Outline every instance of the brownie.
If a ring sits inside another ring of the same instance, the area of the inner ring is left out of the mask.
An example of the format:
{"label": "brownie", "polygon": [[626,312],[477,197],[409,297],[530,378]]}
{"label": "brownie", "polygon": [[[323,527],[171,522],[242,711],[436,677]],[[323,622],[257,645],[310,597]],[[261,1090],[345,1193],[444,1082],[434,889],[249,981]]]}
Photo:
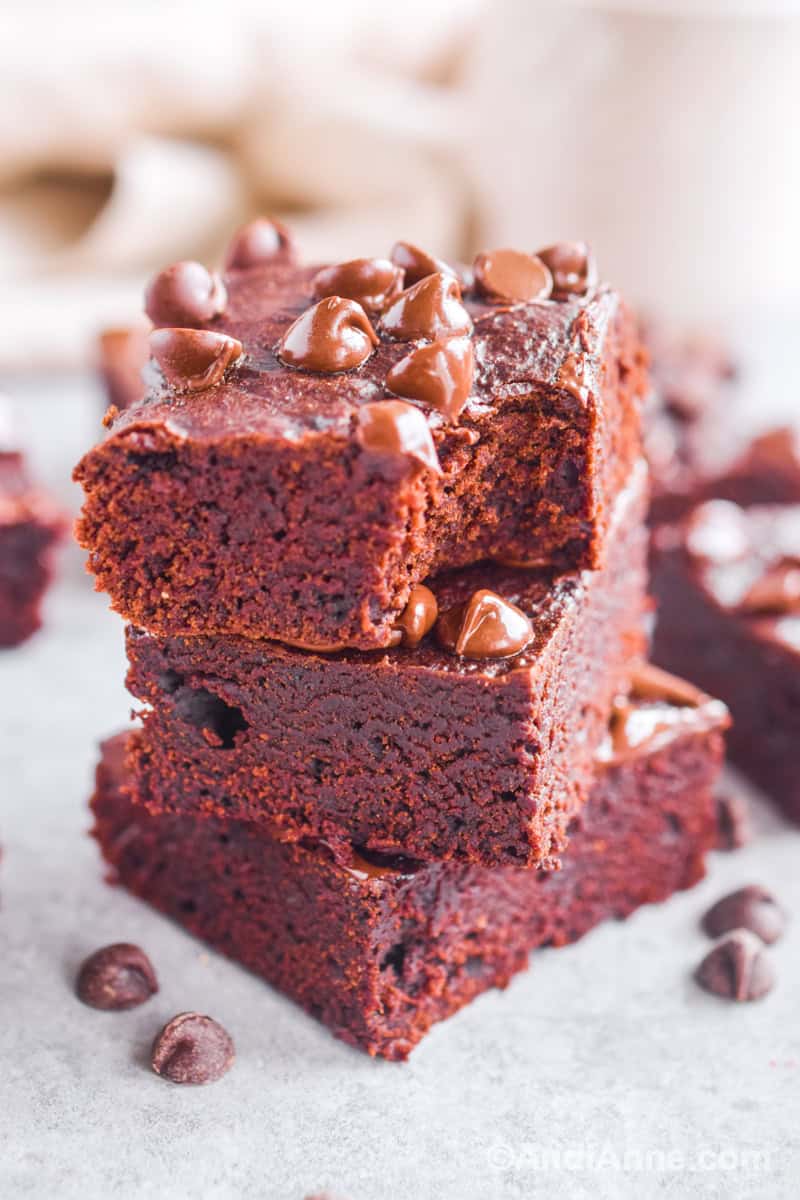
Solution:
{"label": "brownie", "polygon": [[573,942],[603,919],[625,917],[642,904],[660,901],[698,881],[717,835],[713,789],[723,754],[724,707],[674,681],[647,684],[644,697],[619,706],[600,758],[591,800],[574,824],[571,849],[559,873],[447,863],[423,865],[408,859],[353,850],[338,862],[324,843],[282,843],[252,823],[149,813],[126,764],[127,738],[120,736],[105,745],[93,801],[95,832],[103,853],[125,886],[180,922],[183,926],[279,988],[346,1042],[391,1060],[405,1059],[434,1022],[446,1018],[487,988],[503,986],[526,965],[531,948]]}
{"label": "brownie", "polygon": [[98,366],[108,404],[119,411],[129,408],[144,398],[146,388],[142,373],[149,359],[149,346],[147,332],[142,326],[108,328],[102,331],[98,338]]}
{"label": "brownie", "polygon": [[653,548],[653,586],[660,602],[653,654],[657,662],[681,673],[725,700],[735,718],[728,745],[732,760],[778,803],[789,817],[800,822],[800,505],[758,505],[747,509],[719,499],[696,507],[682,523],[659,529]]}
{"label": "brownie", "polygon": [[16,646],[33,634],[41,625],[41,599],[52,577],[53,549],[65,531],[66,522],[47,495],[30,481],[22,453],[0,449],[0,649]]}
{"label": "brownie", "polygon": [[561,851],[565,824],[589,792],[593,755],[605,729],[614,696],[624,685],[629,657],[644,653],[646,471],[642,462],[617,503],[605,568],[561,575],[486,564],[446,573],[427,581],[444,613],[456,610],[469,597],[486,591],[513,603],[530,623],[531,641],[519,652],[503,658],[467,658],[441,645],[439,625],[416,645],[368,653],[350,650],[324,656],[266,641],[226,637],[162,638],[134,628],[128,630],[129,689],[145,706],[143,735],[137,742],[137,770],[146,776],[150,804],[161,810],[212,814],[264,822],[289,840],[322,835],[335,845],[352,842],[428,860],[457,857],[491,866],[500,863],[545,864]]}
{"label": "brownie", "polygon": [[485,295],[473,282],[463,296],[448,269],[419,280],[380,314],[335,296],[318,302],[320,270],[281,261],[230,270],[223,281],[208,283],[207,319],[177,321],[169,287],[180,267],[202,270],[198,264],[179,264],[154,282],[147,301],[157,329],[146,398],[112,420],[107,438],[86,455],[75,471],[87,494],[78,533],[99,589],[109,592],[113,607],[134,624],[163,635],[228,634],[283,640],[319,650],[338,644],[366,650],[391,645],[413,585],[431,574],[488,559],[567,569],[601,566],[609,514],[640,452],[640,410],[646,375],[637,327],[616,291],[598,284],[583,294],[515,302]]}

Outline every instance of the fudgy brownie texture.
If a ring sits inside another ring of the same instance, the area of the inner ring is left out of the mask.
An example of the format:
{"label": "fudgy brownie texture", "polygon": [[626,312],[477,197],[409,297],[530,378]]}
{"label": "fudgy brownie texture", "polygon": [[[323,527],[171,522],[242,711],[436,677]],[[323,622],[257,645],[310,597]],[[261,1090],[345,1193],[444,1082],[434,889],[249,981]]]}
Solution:
{"label": "fudgy brownie texture", "polygon": [[[465,293],[463,303],[474,328],[455,362],[450,338],[450,357],[401,369],[401,361],[431,342],[386,330],[387,314],[373,318],[378,344],[373,348],[350,302],[338,301],[319,340],[323,350],[348,350],[350,337],[370,356],[356,368],[330,373],[285,365],[277,351],[293,322],[310,309],[316,270],[277,263],[228,272],[223,313],[188,330],[161,331],[158,353],[169,377],[197,368],[189,390],[182,390],[151,365],[148,396],[115,417],[105,440],[86,455],[75,471],[87,494],[78,533],[99,589],[109,592],[114,608],[133,623],[162,635],[227,634],[276,639],[322,650],[336,644],[366,649],[390,645],[414,583],[437,571],[488,559],[567,568],[600,566],[610,510],[641,452],[640,411],[646,375],[637,327],[615,291],[596,285],[584,295],[516,303]],[[469,397],[457,415],[391,396],[386,377],[397,367],[397,395],[434,383],[452,399],[475,365]],[[365,433],[367,417],[388,400],[417,422],[412,429]],[[457,298],[428,296],[425,317],[434,337],[438,312],[463,311]],[[432,276],[443,287],[458,288],[453,276]],[[410,441],[428,440],[424,453]],[[240,342],[245,353],[230,365]]]}
{"label": "fudgy brownie texture", "polygon": [[41,625],[41,599],[52,577],[53,549],[65,531],[65,521],[49,498],[31,483],[21,453],[0,451],[0,647],[6,648],[18,645],[35,632]]}
{"label": "fudgy brownie texture", "polygon": [[656,533],[653,555],[653,585],[660,604],[653,651],[654,660],[725,699],[735,720],[728,740],[731,759],[773,798],[790,818],[800,822],[800,506],[756,506],[746,509],[722,500],[699,505],[680,525],[665,526]]}
{"label": "fudgy brownie texture", "polygon": [[724,707],[680,686],[681,704],[657,692],[619,707],[601,758],[591,800],[574,824],[571,848],[560,873],[486,868],[453,863],[428,865],[356,851],[338,863],[324,844],[283,844],[252,823],[151,814],[126,763],[127,738],[120,736],[105,745],[94,797],[95,833],[104,855],[126,887],[279,988],[348,1043],[389,1059],[404,1059],[434,1022],[446,1018],[487,988],[505,986],[537,946],[571,943],[605,918],[624,918],[641,904],[660,901],[703,876],[705,854],[717,837],[713,788],[723,754]]}
{"label": "fudgy brownie texture", "polygon": [[594,753],[604,733],[614,696],[625,686],[630,658],[644,653],[647,473],[643,461],[617,502],[605,568],[562,575],[490,565],[466,568],[427,581],[443,611],[485,588],[517,605],[531,621],[532,642],[512,657],[471,660],[441,647],[432,632],[417,645],[368,654],[354,650],[323,656],[264,641],[222,637],[158,638],[136,629],[128,630],[129,688],[146,706],[143,736],[136,741],[137,771],[146,777],[149,802],[158,809],[266,821],[283,838],[323,836],[334,845],[352,842],[428,860],[459,857],[491,866],[499,863],[546,864],[563,846],[565,826],[590,789]]}

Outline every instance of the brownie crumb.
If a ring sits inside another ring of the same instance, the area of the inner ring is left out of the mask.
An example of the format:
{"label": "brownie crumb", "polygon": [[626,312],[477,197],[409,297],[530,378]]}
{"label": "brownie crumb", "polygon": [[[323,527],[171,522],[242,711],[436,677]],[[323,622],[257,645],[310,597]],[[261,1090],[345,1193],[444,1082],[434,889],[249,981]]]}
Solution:
{"label": "brownie crumb", "polygon": [[154,969],[147,955],[136,945],[120,943],[106,946],[96,951],[85,960],[80,969],[76,985],[77,995],[84,1004],[100,1010],[111,1011],[122,1011],[136,1007],[142,1004],[158,991],[158,983]]}
{"label": "brownie crumb", "polygon": [[231,1037],[220,1024],[208,1016],[189,1012],[178,1014],[161,1030],[153,1044],[151,1060],[153,1071],[177,1084],[202,1085],[216,1081],[226,1074],[234,1062],[235,1050]]}
{"label": "brownie crumb", "polygon": [[738,928],[713,948],[700,963],[695,974],[696,981],[706,990],[720,997],[740,1002],[750,1002],[761,998],[771,991],[775,983],[775,974],[771,963],[759,939],[747,930]]}
{"label": "brownie crumb", "polygon": [[716,938],[737,929],[745,929],[756,935],[766,944],[772,944],[780,938],[784,931],[786,923],[785,914],[773,896],[763,887],[752,885],[738,890],[722,898],[707,911],[702,920],[702,927],[709,936]]}

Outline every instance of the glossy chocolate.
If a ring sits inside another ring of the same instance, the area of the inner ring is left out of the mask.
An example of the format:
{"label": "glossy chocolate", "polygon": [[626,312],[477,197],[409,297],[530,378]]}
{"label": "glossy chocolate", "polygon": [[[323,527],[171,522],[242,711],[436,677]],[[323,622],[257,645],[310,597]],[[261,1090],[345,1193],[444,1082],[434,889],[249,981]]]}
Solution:
{"label": "glossy chocolate", "polygon": [[614,705],[608,736],[599,747],[598,760],[609,765],[626,761],[641,754],[654,751],[677,737],[726,729],[731,722],[725,704],[708,696],[688,682],[649,664],[641,663],[632,668],[630,694],[618,699]]}
{"label": "glossy chocolate", "polygon": [[397,621],[397,630],[400,636],[399,643],[411,647],[418,645],[434,626],[438,615],[438,607],[436,599],[432,591],[421,583],[412,587],[407,606]]}
{"label": "glossy chocolate", "polygon": [[798,559],[793,561],[784,561],[766,569],[763,575],[755,579],[741,600],[740,607],[744,613],[763,613],[788,614],[800,612],[800,539],[798,539]]}
{"label": "glossy chocolate", "polygon": [[477,660],[510,657],[524,650],[533,639],[533,627],[528,617],[515,605],[488,589],[479,589],[466,603],[443,612],[439,618],[436,627],[437,638],[442,646],[462,657]]}
{"label": "glossy chocolate", "polygon": [[400,241],[393,246],[390,257],[392,262],[404,272],[405,278],[405,286],[409,287],[430,275],[436,273],[443,273],[456,276],[457,272],[447,263],[431,255],[410,242]]}
{"label": "glossy chocolate", "polygon": [[474,264],[475,285],[482,294],[494,302],[511,303],[546,299],[550,297],[553,287],[553,279],[549,269],[541,259],[514,249],[502,248],[477,254]]}
{"label": "glossy chocolate", "polygon": [[463,410],[470,395],[474,372],[474,355],[470,337],[460,336],[440,340],[416,347],[390,370],[387,376],[387,389],[399,396],[415,400],[441,413],[450,421],[456,420]]}
{"label": "glossy chocolate", "polygon": [[552,294],[554,299],[562,299],[574,295],[581,296],[597,284],[597,270],[593,254],[587,244],[582,242],[559,242],[538,251],[537,256],[549,268],[553,281]]}
{"label": "glossy chocolate", "polygon": [[228,367],[242,355],[242,344],[238,340],[221,333],[205,330],[174,328],[162,328],[153,332],[149,338],[151,353],[159,365],[166,381],[178,390],[202,391],[219,383]]}
{"label": "glossy chocolate", "polygon": [[285,225],[273,218],[264,217],[255,219],[238,230],[228,248],[225,259],[225,270],[238,270],[271,263],[293,263],[296,258],[296,250],[292,237]]}
{"label": "glossy chocolate", "polygon": [[379,313],[404,289],[404,277],[403,270],[387,259],[373,258],[361,258],[322,268],[312,279],[312,294],[316,300],[331,296],[340,296],[356,301],[368,312]]}
{"label": "glossy chocolate", "polygon": [[428,424],[420,410],[402,401],[386,400],[365,405],[359,411],[357,437],[364,450],[371,454],[391,460],[414,460],[437,475],[441,473],[441,468]]}
{"label": "glossy chocolate", "polygon": [[326,373],[335,373],[355,369],[367,360],[378,343],[378,338],[363,308],[353,300],[331,295],[308,309],[289,327],[279,344],[277,353],[284,363],[295,368]]}
{"label": "glossy chocolate", "polygon": [[145,311],[156,327],[191,327],[209,322],[225,311],[227,303],[227,291],[221,279],[198,262],[184,261],[172,265],[154,277],[145,291]]}
{"label": "glossy chocolate", "polygon": [[409,341],[419,338],[434,340],[451,335],[466,334],[472,332],[472,319],[461,301],[460,283],[454,276],[439,272],[424,278],[400,294],[384,313],[381,322],[381,331],[397,341]]}

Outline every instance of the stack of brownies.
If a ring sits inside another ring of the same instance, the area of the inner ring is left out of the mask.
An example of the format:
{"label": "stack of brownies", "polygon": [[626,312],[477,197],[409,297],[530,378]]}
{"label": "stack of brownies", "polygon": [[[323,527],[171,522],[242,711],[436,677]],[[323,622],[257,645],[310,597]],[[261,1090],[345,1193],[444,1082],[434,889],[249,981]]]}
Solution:
{"label": "stack of brownies", "polygon": [[717,836],[713,786],[722,756],[726,709],[689,685],[646,665],[648,482],[639,433],[646,374],[635,322],[614,290],[597,283],[587,248],[566,243],[532,254],[506,250],[480,254],[471,270],[458,270],[403,242],[385,259],[363,259],[321,269],[299,266],[287,231],[264,219],[239,231],[220,277],[193,263],[176,264],[152,281],[145,306],[154,326],[145,397],[109,414],[109,434],[77,467],[87,497],[78,531],[99,584],[126,619],[130,690],[143,704],[140,727],[105,744],[93,805],[101,851],[130,889],[284,991],[352,1045],[402,1060],[433,1023],[524,967],[532,947],[574,941],[594,925],[696,882]]}

